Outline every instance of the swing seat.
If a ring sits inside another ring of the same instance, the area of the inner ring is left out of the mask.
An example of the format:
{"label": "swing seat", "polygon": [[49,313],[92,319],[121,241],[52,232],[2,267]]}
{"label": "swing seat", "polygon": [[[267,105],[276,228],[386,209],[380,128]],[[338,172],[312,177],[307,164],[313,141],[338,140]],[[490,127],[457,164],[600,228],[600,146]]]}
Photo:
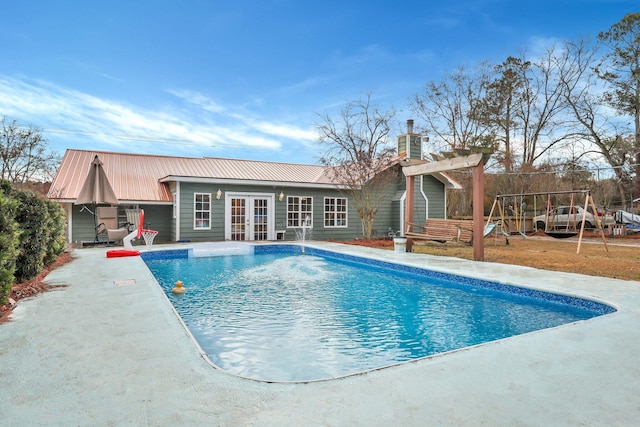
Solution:
{"label": "swing seat", "polygon": [[496,227],[496,223],[490,222],[489,223],[485,225],[484,232],[484,237],[486,237],[490,235],[494,230]]}
{"label": "swing seat", "polygon": [[545,231],[544,233],[549,236],[555,238],[569,238],[578,235],[578,232],[574,232],[552,231]]}

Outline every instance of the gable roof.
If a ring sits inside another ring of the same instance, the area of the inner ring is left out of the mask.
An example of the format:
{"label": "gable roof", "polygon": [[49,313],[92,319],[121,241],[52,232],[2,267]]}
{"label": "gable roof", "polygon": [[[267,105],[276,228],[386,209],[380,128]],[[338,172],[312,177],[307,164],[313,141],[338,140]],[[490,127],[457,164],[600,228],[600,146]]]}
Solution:
{"label": "gable roof", "polygon": [[172,202],[172,197],[166,181],[189,181],[200,180],[204,182],[261,182],[265,185],[273,183],[282,183],[314,185],[335,187],[326,174],[323,166],[206,157],[196,158],[97,151],[68,149],[64,155],[48,194],[49,198],[61,201],[72,202],[76,200],[89,170],[91,164],[96,154],[102,162],[104,170],[118,199],[122,202]]}
{"label": "gable roof", "polygon": [[[337,188],[336,184],[332,182],[330,169],[319,165],[311,165],[208,157],[198,158],[140,154],[120,153],[87,150],[67,149],[48,193],[48,198],[64,202],[74,202],[78,196],[88,173],[91,163],[97,155],[103,164],[103,168],[118,200],[122,203],[172,203],[172,197],[168,182],[238,183],[242,184],[307,186],[321,188]],[[441,181],[449,188],[462,188],[446,174],[433,174],[435,178]]]}

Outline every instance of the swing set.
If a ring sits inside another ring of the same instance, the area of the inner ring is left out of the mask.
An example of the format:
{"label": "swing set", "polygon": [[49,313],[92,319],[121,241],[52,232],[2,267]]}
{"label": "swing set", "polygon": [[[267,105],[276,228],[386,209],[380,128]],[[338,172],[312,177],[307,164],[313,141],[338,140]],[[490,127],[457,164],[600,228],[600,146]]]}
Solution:
{"label": "swing set", "polygon": [[[511,236],[511,228],[526,238],[526,203],[523,199],[528,195],[524,194],[509,194],[507,195],[497,195],[492,206],[487,222],[485,226],[485,230],[500,230],[502,234],[508,237]],[[499,219],[493,223],[493,215],[496,211],[497,206]],[[507,219],[507,212],[511,215]],[[489,234],[488,232],[485,237]]]}
{"label": "swing set", "polygon": [[[536,205],[538,196],[546,196],[546,205],[544,217],[544,234],[554,238],[567,238],[579,235],[577,253],[579,253],[587,219],[589,205],[594,213],[595,225],[603,241],[605,249],[608,253],[607,243],[602,225],[597,215],[596,207],[589,190],[574,190],[572,191],[563,191],[532,193],[524,193],[497,195],[495,199],[485,226],[485,231],[491,227],[495,228],[499,224],[502,229],[502,234],[511,235],[509,227],[512,223],[516,232],[526,237],[526,198],[533,198],[534,212],[537,212]],[[570,195],[570,205],[553,209],[552,197],[558,198],[562,195]],[[580,212],[580,207],[575,204],[575,194],[584,194],[584,207]],[[492,220],[497,206],[499,219],[495,224]],[[541,221],[534,221],[533,227],[537,227]],[[507,220],[505,212],[509,212],[512,216]]]}

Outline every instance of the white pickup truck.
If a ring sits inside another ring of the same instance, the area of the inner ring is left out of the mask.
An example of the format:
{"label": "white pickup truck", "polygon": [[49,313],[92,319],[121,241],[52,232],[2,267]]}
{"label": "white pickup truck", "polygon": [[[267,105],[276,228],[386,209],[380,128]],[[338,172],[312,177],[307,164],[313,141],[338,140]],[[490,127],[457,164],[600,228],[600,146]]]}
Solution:
{"label": "white pickup truck", "polygon": [[[548,218],[545,219],[546,214],[539,215],[533,218],[533,222],[538,230],[549,230],[565,228],[579,229],[583,218],[584,208],[577,206],[559,206],[549,212]],[[591,229],[596,227],[596,220],[590,208],[586,211],[585,226],[586,229]],[[598,216],[601,226],[604,228],[616,223],[614,217],[609,215]]]}

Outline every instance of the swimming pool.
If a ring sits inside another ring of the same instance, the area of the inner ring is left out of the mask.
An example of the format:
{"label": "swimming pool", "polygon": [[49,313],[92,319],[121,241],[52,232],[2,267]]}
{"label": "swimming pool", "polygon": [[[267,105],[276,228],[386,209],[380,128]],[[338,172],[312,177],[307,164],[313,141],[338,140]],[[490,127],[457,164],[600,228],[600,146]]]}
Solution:
{"label": "swimming pool", "polygon": [[[586,319],[615,311],[612,307],[596,302],[395,264],[310,248],[302,255],[297,245],[256,245],[253,255],[192,257],[189,250],[150,252],[142,254],[145,261],[199,345],[213,364],[230,373],[264,381],[308,381],[340,377],[542,329]],[[188,293],[178,297],[170,292],[176,280],[184,281]]]}

